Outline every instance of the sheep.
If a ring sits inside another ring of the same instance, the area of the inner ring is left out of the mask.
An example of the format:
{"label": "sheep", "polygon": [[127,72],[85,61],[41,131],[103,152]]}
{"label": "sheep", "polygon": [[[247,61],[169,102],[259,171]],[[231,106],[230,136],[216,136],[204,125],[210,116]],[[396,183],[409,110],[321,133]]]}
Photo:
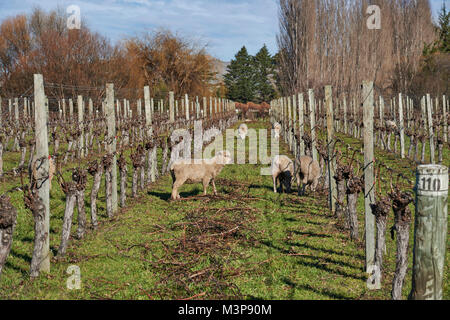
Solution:
{"label": "sheep", "polygon": [[177,190],[184,184],[189,182],[189,184],[203,182],[204,194],[206,196],[209,185],[212,181],[214,195],[217,195],[217,191],[215,183],[215,179],[220,173],[224,167],[232,162],[231,153],[228,151],[219,151],[214,158],[206,160],[180,160],[176,161],[171,165],[170,170],[173,181],[172,200],[177,200],[181,198]]}
{"label": "sheep", "polygon": [[294,175],[294,165],[293,161],[286,156],[282,156],[278,155],[273,158],[272,163],[272,167],[271,167],[273,182],[274,192],[277,193],[277,181],[281,182],[280,183],[280,190],[283,194],[283,185],[288,193],[292,192],[291,191],[291,187],[292,179]]}
{"label": "sheep", "polygon": [[[308,156],[302,156],[296,160],[295,164],[296,172],[295,176],[297,180],[298,190],[298,195],[300,196],[305,194],[305,190],[307,186],[311,186],[311,191],[315,192],[320,178],[321,176],[321,172],[319,163]],[[299,187],[301,182],[303,184],[303,188]]]}
{"label": "sheep", "polygon": [[277,122],[273,125],[273,129],[275,133],[274,137],[278,140],[280,137],[280,135],[282,128],[281,124]]}
{"label": "sheep", "polygon": [[241,140],[245,140],[246,137],[248,133],[248,126],[245,124],[241,124],[241,126],[239,128],[238,132],[241,139]]}
{"label": "sheep", "polygon": [[397,124],[393,121],[388,120],[387,122],[386,120],[386,126],[389,130],[393,131],[397,129]]}

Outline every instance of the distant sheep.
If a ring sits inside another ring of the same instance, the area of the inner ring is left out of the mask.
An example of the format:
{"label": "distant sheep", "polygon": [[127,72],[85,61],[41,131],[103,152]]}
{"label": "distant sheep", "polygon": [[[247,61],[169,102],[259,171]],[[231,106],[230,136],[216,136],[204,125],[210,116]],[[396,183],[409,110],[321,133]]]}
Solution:
{"label": "distant sheep", "polygon": [[176,161],[171,165],[170,169],[173,180],[172,200],[177,200],[181,198],[178,191],[180,187],[186,183],[190,184],[203,182],[204,195],[207,195],[207,190],[211,181],[213,186],[214,194],[217,195],[217,191],[215,183],[215,179],[223,169],[225,165],[232,163],[231,153],[228,151],[222,151],[217,153],[214,158],[206,160],[201,160],[197,164],[196,160],[180,160]]}
{"label": "distant sheep", "polygon": [[393,131],[394,130],[396,130],[398,128],[396,123],[393,121],[388,120],[387,122],[386,120],[386,128]]}
{"label": "distant sheep", "polygon": [[240,126],[238,131],[239,135],[242,140],[246,140],[245,139],[248,133],[248,126],[245,124],[241,124],[241,126]]}
{"label": "distant sheep", "polygon": [[282,128],[281,124],[277,122],[273,126],[274,135],[275,139],[279,139],[280,137],[281,132]]}

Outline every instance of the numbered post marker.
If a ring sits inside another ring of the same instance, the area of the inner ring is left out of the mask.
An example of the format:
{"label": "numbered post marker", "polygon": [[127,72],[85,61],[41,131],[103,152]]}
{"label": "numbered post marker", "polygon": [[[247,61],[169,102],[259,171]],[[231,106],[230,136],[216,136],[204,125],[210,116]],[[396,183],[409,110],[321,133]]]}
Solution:
{"label": "numbered post marker", "polygon": [[416,212],[414,242],[414,258],[412,288],[410,299],[415,300],[442,300],[442,287],[447,241],[448,211],[448,186],[449,182],[448,173],[448,168],[440,165],[426,165],[418,167],[417,171],[416,192]]}

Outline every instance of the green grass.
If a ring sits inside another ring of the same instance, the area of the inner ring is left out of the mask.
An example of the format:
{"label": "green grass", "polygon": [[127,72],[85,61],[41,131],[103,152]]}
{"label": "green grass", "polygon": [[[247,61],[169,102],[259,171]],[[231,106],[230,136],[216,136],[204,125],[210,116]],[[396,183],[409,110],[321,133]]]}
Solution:
{"label": "green grass", "polygon": [[[21,193],[12,193],[11,198],[19,213],[13,247],[0,281],[0,299],[178,299],[194,297],[201,299],[228,298],[251,299],[389,299],[393,275],[395,270],[395,242],[388,237],[382,291],[368,291],[366,285],[364,242],[354,243],[349,240],[349,235],[329,213],[325,193],[309,194],[305,197],[273,194],[271,177],[260,175],[261,165],[230,165],[224,169],[217,184],[220,197],[198,197],[177,202],[170,202],[171,178],[164,177],[141,193],[138,199],[128,199],[127,208],[121,209],[112,221],[107,220],[104,204],[104,192],[102,187],[99,202],[100,228],[96,231],[90,231],[84,240],[71,239],[67,257],[61,261],[52,260],[51,272],[31,281],[28,274],[33,246],[33,221],[30,213],[25,210]],[[51,248],[55,253],[59,245],[65,198],[55,181],[51,194]],[[414,180],[414,164],[387,153],[377,151],[377,158]],[[69,291],[65,286],[69,275],[65,272],[70,265],[78,265],[81,271],[82,290]],[[406,298],[411,288],[411,279],[413,230],[412,226],[409,267],[402,294]],[[201,195],[202,185],[186,185],[180,190],[183,198]],[[447,254],[444,281],[444,299],[450,299],[448,280],[449,258]],[[360,234],[364,234],[363,200],[361,195],[358,205]],[[356,139],[340,136],[348,143],[355,147],[362,145]],[[262,121],[249,124],[250,128],[266,128],[267,124]],[[11,186],[10,182],[0,187],[0,193]],[[289,154],[283,143],[279,153]],[[232,227],[240,225],[238,229],[225,235]],[[393,213],[388,222],[389,227],[393,225]],[[192,248],[202,241],[204,247]],[[202,219],[207,219],[209,224],[201,225]],[[91,189],[92,181],[90,177],[87,190]],[[7,152],[6,164],[12,160]],[[444,159],[449,160],[448,149]],[[88,199],[86,211],[90,212]],[[208,233],[208,237],[197,237]]]}

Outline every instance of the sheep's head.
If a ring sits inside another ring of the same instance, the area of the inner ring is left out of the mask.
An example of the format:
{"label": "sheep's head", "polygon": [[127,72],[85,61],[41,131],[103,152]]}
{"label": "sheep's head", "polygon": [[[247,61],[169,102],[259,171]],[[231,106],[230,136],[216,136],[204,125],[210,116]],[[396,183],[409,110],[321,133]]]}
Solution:
{"label": "sheep's head", "polygon": [[244,140],[245,140],[246,137],[248,133],[248,126],[246,124],[242,124],[239,128],[238,132],[241,139]]}
{"label": "sheep's head", "polygon": [[293,176],[291,172],[290,171],[286,171],[280,174],[280,181],[286,190],[287,193],[291,193],[291,189],[293,178]]}
{"label": "sheep's head", "polygon": [[231,154],[229,151],[225,150],[226,151],[220,151],[216,153],[216,157],[215,158],[217,163],[220,164],[224,165],[228,165],[232,163],[232,159]]}

